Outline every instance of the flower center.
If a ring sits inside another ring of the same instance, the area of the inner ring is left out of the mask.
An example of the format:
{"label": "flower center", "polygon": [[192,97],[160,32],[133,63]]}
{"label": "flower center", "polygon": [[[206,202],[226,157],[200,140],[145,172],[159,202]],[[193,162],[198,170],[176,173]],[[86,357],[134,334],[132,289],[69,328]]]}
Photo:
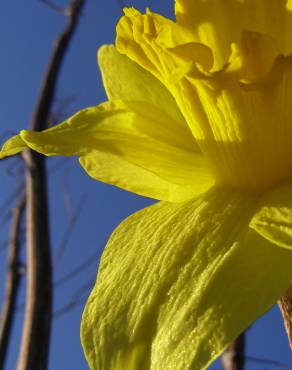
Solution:
{"label": "flower center", "polygon": [[[286,179],[292,176],[292,155],[291,142],[288,144],[286,140],[282,142],[282,145],[278,145],[272,142],[268,143],[264,140],[261,146],[252,142],[232,143],[222,143],[218,142],[208,143],[208,147],[205,152],[210,163],[216,180],[218,184],[239,188],[255,190],[265,190]],[[264,142],[271,146],[264,148]],[[205,143],[202,143],[201,147],[205,148]]]}
{"label": "flower center", "polygon": [[292,175],[292,111],[289,107],[292,96],[292,68],[285,66],[280,73],[274,74],[275,79],[252,85],[244,85],[232,76],[223,75],[218,77],[213,77],[209,80],[190,80],[184,83],[183,90],[183,98],[186,103],[185,110],[189,124],[203,152],[208,159],[218,184],[242,188],[259,190],[268,188]]}

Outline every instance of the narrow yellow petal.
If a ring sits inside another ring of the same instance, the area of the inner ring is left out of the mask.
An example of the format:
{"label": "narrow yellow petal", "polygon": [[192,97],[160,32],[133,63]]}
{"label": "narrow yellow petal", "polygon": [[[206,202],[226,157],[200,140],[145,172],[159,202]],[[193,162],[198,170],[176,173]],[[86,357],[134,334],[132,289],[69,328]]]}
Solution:
{"label": "narrow yellow petal", "polygon": [[103,82],[109,100],[124,100],[145,101],[159,107],[176,121],[184,126],[186,130],[188,129],[187,125],[178,107],[176,102],[170,93],[160,81],[147,71],[134,62],[126,56],[119,53],[113,45],[103,45],[98,52],[98,63],[102,74]]}
{"label": "narrow yellow petal", "polygon": [[172,118],[150,103],[138,101],[126,102],[116,101],[104,103],[99,106],[86,109],[78,113],[61,124],[43,132],[22,131],[20,135],[24,143],[29,147],[47,156],[56,155],[79,156],[81,164],[89,174],[96,179],[109,183],[148,197],[172,201],[183,201],[191,198],[205,191],[211,187],[214,181],[203,155],[198,151],[196,143],[191,134],[182,124],[177,124]]}
{"label": "narrow yellow petal", "polygon": [[121,156],[106,152],[93,151],[87,155],[80,157],[80,164],[92,178],[105,182],[135,193],[156,199],[167,200],[173,202],[179,202],[187,200],[207,191],[213,184],[213,179],[203,158],[200,154],[196,154],[192,159],[177,152],[176,161],[171,158],[163,157],[164,153],[157,150],[149,149],[145,165],[141,166],[138,162],[137,158],[132,161],[123,159]]}
{"label": "narrow yellow petal", "polygon": [[284,185],[280,186],[269,192],[263,196],[257,212],[252,219],[250,226],[262,236],[273,243],[285,248],[292,249],[292,184],[291,182]]}
{"label": "narrow yellow petal", "polygon": [[134,214],[120,225],[110,239],[102,257],[95,287],[88,301],[83,315],[81,333],[85,354],[92,370],[203,370],[220,354],[233,339],[253,321],[271,307],[288,286],[292,273],[292,253],[275,246],[247,226],[257,203],[256,197],[215,189],[202,197],[185,203],[171,204],[162,202]]}
{"label": "narrow yellow petal", "polygon": [[26,143],[24,142],[20,136],[21,135],[15,135],[5,142],[0,152],[0,159],[17,154],[19,153],[27,147]]}

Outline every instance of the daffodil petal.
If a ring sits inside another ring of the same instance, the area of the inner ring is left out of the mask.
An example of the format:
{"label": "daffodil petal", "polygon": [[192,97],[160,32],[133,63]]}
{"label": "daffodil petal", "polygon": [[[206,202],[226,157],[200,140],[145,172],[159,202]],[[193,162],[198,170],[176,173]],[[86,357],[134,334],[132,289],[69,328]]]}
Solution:
{"label": "daffodil petal", "polygon": [[3,146],[2,147],[0,154],[0,159],[17,154],[19,153],[27,147],[26,143],[21,139],[20,135],[15,135],[5,142]]}
{"label": "daffodil petal", "polygon": [[211,48],[214,54],[215,62],[215,68],[220,69],[227,61],[229,57],[231,43],[240,41],[241,33],[245,29],[273,36],[279,46],[280,52],[286,55],[291,54],[292,50],[290,39],[290,35],[292,31],[292,23],[291,0],[245,0],[241,1],[227,0],[199,0],[195,1],[187,0],[176,0],[175,12],[178,24],[189,29],[193,34],[196,41],[205,44]]}
{"label": "daffodil petal", "polygon": [[265,194],[262,198],[258,210],[251,221],[250,226],[260,234],[261,236],[278,245],[285,248],[292,249],[292,184],[291,182],[284,185],[280,186]]}
{"label": "daffodil petal", "polygon": [[104,103],[99,106],[86,109],[78,113],[63,123],[43,132],[22,131],[20,135],[25,144],[36,151],[48,156],[54,155],[79,156],[81,164],[89,174],[96,179],[121,187],[139,194],[159,199],[174,201],[182,201],[193,197],[205,191],[211,187],[214,181],[207,164],[201,153],[197,151],[196,143],[190,133],[155,106],[145,102],[138,101],[130,102],[115,101]]}
{"label": "daffodil petal", "polygon": [[113,45],[103,45],[98,52],[98,63],[102,74],[103,82],[109,100],[113,100],[120,99],[124,100],[145,101],[159,107],[163,111],[172,117],[177,123],[182,125],[189,130],[185,121],[173,97],[163,84],[151,74],[136,63],[126,56],[119,53]]}
{"label": "daffodil petal", "polygon": [[214,188],[202,197],[185,203],[170,204],[162,202],[147,208],[131,216],[118,227],[110,239],[102,257],[96,284],[87,303],[82,319],[81,336],[86,357],[92,370],[189,370],[201,370],[206,368],[242,330],[271,307],[288,286],[292,273],[292,252],[275,246],[247,226],[257,203],[256,197]]}

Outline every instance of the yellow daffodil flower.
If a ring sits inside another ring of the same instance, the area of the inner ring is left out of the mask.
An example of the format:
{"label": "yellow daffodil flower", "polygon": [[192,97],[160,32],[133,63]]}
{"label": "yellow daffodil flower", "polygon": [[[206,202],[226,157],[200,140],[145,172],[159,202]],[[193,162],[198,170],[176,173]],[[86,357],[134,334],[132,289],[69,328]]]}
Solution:
{"label": "yellow daffodil flower", "polygon": [[129,217],[115,230],[106,247],[101,260],[96,284],[88,301],[83,315],[81,332],[85,355],[92,370],[204,370],[247,326],[271,307],[288,286],[292,275],[292,78],[292,2],[284,0],[177,0],[175,6],[176,22],[149,11],[143,14],[132,8],[125,9],[125,14],[118,23],[116,45],[102,47],[99,52],[99,63],[109,101],[81,111],[61,124],[43,132],[22,131],[3,145],[1,156],[12,155],[28,147],[46,155],[78,156],[81,166],[94,178],[161,201]]}

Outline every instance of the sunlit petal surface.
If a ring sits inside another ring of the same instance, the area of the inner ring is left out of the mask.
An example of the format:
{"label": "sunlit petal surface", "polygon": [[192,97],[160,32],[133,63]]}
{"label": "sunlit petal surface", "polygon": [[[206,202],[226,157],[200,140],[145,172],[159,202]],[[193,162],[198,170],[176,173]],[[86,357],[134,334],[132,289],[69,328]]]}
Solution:
{"label": "sunlit petal surface", "polygon": [[95,287],[87,303],[82,322],[82,338],[87,359],[92,369],[135,370],[147,369],[184,370],[191,369],[202,370],[244,329],[255,319],[269,309],[286,287],[291,277],[292,253],[272,244],[247,226],[257,204],[257,197],[237,192],[224,191],[220,189],[211,191],[204,196],[186,203],[174,204],[161,202],[137,213],[126,220],[116,229],[104,251]]}
{"label": "sunlit petal surface", "polygon": [[43,132],[23,131],[16,137],[10,140],[17,143],[22,141],[29,147],[47,156],[56,155],[79,156],[81,164],[89,174],[94,178],[149,197],[173,201],[181,201],[192,198],[205,191],[212,186],[214,180],[204,157],[200,152],[190,150],[188,141],[193,140],[192,135],[159,109],[150,103],[138,101],[111,101],[99,106],[85,109],[61,124]]}

